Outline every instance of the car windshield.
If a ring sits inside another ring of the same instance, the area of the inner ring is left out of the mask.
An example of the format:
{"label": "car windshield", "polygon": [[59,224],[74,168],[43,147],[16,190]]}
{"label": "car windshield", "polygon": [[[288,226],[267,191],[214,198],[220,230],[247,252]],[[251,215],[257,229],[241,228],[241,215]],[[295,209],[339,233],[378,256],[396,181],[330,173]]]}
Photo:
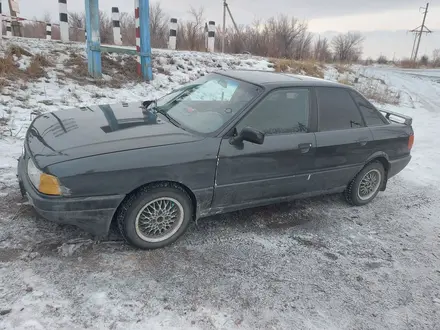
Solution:
{"label": "car windshield", "polygon": [[166,95],[158,100],[156,106],[158,111],[163,113],[175,122],[179,124],[184,128],[203,134],[207,134],[215,132],[225,124],[230,121],[235,114],[257,96],[261,89],[254,85],[217,74],[210,74],[194,81]]}

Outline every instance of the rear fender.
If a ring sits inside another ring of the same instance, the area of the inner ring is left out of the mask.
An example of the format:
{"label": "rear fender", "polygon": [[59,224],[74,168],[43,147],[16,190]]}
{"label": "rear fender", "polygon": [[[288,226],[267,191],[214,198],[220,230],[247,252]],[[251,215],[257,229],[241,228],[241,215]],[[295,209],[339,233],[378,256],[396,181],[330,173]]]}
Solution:
{"label": "rear fender", "polygon": [[[375,160],[380,159],[384,166],[385,170],[385,177],[381,186],[380,191],[385,191],[387,185],[388,177],[388,172],[390,164],[389,161],[389,157],[386,153],[382,152],[375,152],[367,159],[366,164],[368,164]],[[385,162],[383,161],[384,159],[385,161]]]}

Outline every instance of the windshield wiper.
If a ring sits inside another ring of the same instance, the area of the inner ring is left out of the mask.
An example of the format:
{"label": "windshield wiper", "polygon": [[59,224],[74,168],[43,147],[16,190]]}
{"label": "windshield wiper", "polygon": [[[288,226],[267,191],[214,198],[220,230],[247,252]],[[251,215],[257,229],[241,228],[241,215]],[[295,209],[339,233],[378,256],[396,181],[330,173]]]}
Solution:
{"label": "windshield wiper", "polygon": [[[143,111],[147,111],[151,112],[154,111],[154,112],[162,114],[164,116],[172,123],[176,126],[180,128],[181,128],[181,126],[179,122],[172,117],[165,111],[160,108],[157,104],[157,100],[150,100],[152,101],[148,101],[144,102],[144,108],[145,110]],[[145,104],[147,102],[149,102],[149,104]]]}

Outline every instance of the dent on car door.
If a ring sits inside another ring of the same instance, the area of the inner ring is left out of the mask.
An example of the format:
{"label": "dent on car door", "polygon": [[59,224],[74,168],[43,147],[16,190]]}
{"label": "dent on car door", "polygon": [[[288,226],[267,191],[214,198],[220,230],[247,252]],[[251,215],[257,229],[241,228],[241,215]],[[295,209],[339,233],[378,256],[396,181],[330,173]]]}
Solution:
{"label": "dent on car door", "polygon": [[235,127],[238,135],[244,127],[250,127],[265,134],[264,142],[260,145],[246,141],[239,143],[231,143],[230,139],[226,137],[222,140],[219,152],[213,207],[230,208],[236,206],[258,204],[266,201],[279,199],[307,191],[309,174],[313,169],[316,142],[314,134],[309,131],[311,114],[311,91],[305,87],[273,90],[248,113]]}
{"label": "dent on car door", "polygon": [[316,156],[316,167],[318,172],[312,181],[320,190],[337,190],[345,187],[363,166],[372,153],[374,148],[373,143],[373,137],[370,129],[366,126],[362,117],[348,90],[344,88],[332,87],[318,87],[316,91],[318,110],[318,132],[316,132],[317,145]]}

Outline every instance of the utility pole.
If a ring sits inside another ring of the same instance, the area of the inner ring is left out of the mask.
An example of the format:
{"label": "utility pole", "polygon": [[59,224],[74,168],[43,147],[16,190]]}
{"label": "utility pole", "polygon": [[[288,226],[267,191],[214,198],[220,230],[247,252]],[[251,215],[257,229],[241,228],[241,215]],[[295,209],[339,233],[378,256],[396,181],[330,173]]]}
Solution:
{"label": "utility pole", "polygon": [[231,20],[233,24],[237,34],[240,36],[240,32],[229,7],[226,0],[223,0],[223,24],[222,43],[221,47],[222,49],[222,53],[224,53],[225,46],[226,28],[226,11],[227,11]]}
{"label": "utility pole", "polygon": [[424,33],[428,34],[433,32],[427,27],[425,25],[427,13],[428,13],[429,3],[427,3],[426,7],[422,7],[419,9],[423,10],[423,18],[422,25],[414,29],[409,31],[410,32],[415,33],[415,37],[411,58],[414,62],[417,60],[418,53],[420,45],[422,34]]}
{"label": "utility pole", "polygon": [[225,49],[225,45],[226,27],[226,9],[227,5],[226,0],[223,0],[223,29],[222,33],[221,48],[222,53],[224,53]]}

